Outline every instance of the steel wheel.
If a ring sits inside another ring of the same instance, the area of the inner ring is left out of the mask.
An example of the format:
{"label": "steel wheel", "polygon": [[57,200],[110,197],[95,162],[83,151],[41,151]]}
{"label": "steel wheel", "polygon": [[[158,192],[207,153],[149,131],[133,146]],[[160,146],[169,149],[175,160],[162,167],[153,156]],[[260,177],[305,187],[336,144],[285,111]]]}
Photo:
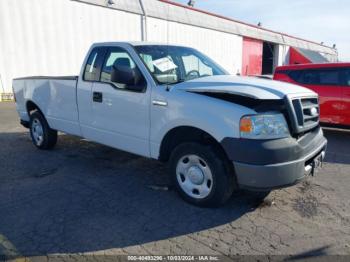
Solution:
{"label": "steel wheel", "polygon": [[196,155],[186,155],[179,159],[176,168],[176,175],[179,185],[184,192],[189,196],[193,198],[199,199],[203,199],[207,197],[211,192],[213,185],[213,176],[208,164],[200,157]]}
{"label": "steel wheel", "polygon": [[43,150],[46,149],[50,149],[54,147],[57,141],[57,131],[50,128],[45,118],[39,111],[35,110],[30,115],[30,121],[29,125],[31,138],[34,145],[38,148]]}
{"label": "steel wheel", "polygon": [[37,146],[41,146],[44,140],[44,136],[43,127],[40,121],[36,117],[33,121],[31,129],[33,137]]}

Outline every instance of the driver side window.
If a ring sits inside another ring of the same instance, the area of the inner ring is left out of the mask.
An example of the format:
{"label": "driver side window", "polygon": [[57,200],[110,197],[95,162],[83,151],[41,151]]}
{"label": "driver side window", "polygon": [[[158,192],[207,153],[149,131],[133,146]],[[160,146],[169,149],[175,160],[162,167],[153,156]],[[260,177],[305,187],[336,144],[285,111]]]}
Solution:
{"label": "driver side window", "polygon": [[192,77],[195,78],[203,76],[212,76],[213,74],[213,69],[210,67],[204,64],[197,56],[193,55],[188,55],[190,56],[183,56],[182,58],[185,70],[186,76],[186,78],[191,79]]}
{"label": "driver side window", "polygon": [[103,65],[102,71],[101,74],[101,82],[113,83],[114,85],[115,86],[122,89],[126,89],[126,85],[121,83],[115,83],[111,81],[111,77],[112,69],[114,65],[119,65],[126,66],[131,68],[135,68],[137,66],[136,65],[132,59],[126,51],[120,48],[114,47],[116,48],[111,48],[107,54],[107,57]]}

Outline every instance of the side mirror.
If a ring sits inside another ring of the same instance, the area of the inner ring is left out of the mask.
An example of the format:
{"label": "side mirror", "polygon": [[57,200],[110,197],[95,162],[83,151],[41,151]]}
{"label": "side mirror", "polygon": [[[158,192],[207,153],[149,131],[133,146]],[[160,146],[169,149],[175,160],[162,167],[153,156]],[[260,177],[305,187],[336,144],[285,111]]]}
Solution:
{"label": "side mirror", "polygon": [[129,90],[136,91],[141,91],[143,90],[145,86],[145,82],[141,73],[137,67],[133,68],[132,68],[128,66],[120,65],[114,65],[112,66],[111,77],[111,81],[115,83],[125,84],[127,89]]}

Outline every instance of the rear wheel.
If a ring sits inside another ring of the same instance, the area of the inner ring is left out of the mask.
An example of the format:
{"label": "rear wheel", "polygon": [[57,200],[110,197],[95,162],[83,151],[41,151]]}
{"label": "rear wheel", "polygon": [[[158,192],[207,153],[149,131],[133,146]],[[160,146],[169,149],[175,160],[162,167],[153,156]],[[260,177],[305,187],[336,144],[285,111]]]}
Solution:
{"label": "rear wheel", "polygon": [[234,189],[234,175],[225,156],[216,147],[194,143],[184,143],[175,148],[170,159],[170,166],[173,182],[177,190],[183,199],[192,204],[204,207],[216,207],[222,205],[231,196]]}
{"label": "rear wheel", "polygon": [[57,141],[57,131],[50,128],[44,116],[38,111],[34,111],[30,116],[30,133],[32,140],[33,143],[37,148],[42,149],[50,149],[54,147],[56,145]]}

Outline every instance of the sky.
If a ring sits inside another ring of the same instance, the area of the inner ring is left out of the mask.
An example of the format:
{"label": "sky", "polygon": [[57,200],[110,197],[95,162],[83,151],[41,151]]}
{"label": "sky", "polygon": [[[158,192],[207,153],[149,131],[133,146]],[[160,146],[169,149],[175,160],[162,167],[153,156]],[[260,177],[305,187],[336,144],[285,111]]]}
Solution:
{"label": "sky", "polygon": [[[196,0],[195,7],[226,16],[256,25],[261,22],[263,27],[306,39],[320,43],[324,42],[325,45],[332,46],[336,44],[339,54],[340,61],[350,61],[350,0]],[[183,4],[187,4],[188,0],[172,0]]]}

